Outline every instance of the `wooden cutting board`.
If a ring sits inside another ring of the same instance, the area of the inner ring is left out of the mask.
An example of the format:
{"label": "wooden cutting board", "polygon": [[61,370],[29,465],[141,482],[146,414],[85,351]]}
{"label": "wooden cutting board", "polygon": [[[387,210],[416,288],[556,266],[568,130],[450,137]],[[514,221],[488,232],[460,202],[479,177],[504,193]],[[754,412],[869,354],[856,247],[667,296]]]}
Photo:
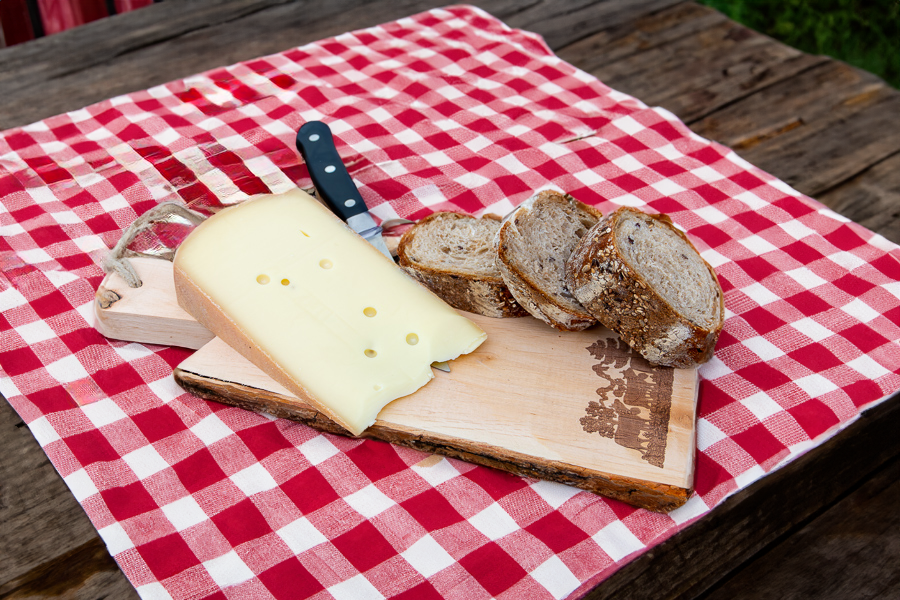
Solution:
{"label": "wooden cutting board", "polygon": [[[464,313],[488,333],[488,338],[476,351],[451,362],[451,373],[435,372],[435,379],[415,393],[390,403],[379,413],[377,421],[363,435],[532,477],[565,483],[652,510],[666,512],[685,503],[693,488],[695,417],[698,378],[696,369],[656,368],[634,353],[611,331],[598,327],[577,333],[559,332],[533,318],[495,319]],[[346,431],[285,389],[216,337],[207,343],[175,369],[175,378],[185,389],[201,397],[302,422],[322,430],[347,435]],[[159,260],[139,259],[132,261],[145,283],[141,288],[129,289],[117,275],[107,277],[100,290],[113,290],[120,298],[110,304],[99,295],[96,307],[98,329],[109,337],[147,342],[164,337],[167,344],[196,347],[213,336],[195,330],[200,326],[174,303],[171,263]],[[189,333],[178,339],[181,326]]]}

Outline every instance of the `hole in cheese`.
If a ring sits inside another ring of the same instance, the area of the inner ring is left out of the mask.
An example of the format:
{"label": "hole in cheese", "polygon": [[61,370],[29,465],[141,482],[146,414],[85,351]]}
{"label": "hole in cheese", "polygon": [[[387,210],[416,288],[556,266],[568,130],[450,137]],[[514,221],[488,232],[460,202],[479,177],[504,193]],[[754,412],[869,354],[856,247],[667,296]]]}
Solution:
{"label": "hole in cheese", "polygon": [[366,307],[363,312],[364,312],[364,315],[368,317],[372,317],[376,316],[377,312],[375,308],[371,307]]}
{"label": "hole in cheese", "polygon": [[324,269],[330,269],[334,266],[333,265],[332,261],[328,259],[323,259],[319,262],[319,266]]}
{"label": "hole in cheese", "polygon": [[381,384],[375,384],[372,388],[376,391],[380,391],[383,389],[383,385]]}
{"label": "hole in cheese", "polygon": [[375,350],[371,349],[366,349],[365,351],[365,355],[370,358],[373,358],[377,356],[377,352]]}
{"label": "hole in cheese", "polygon": [[268,275],[264,274],[260,274],[256,279],[256,281],[260,284],[264,285],[269,283],[270,282],[270,278]]}
{"label": "hole in cheese", "polygon": [[415,333],[411,333],[406,336],[406,342],[410,345],[416,345],[419,341],[418,337]]}
{"label": "hole in cheese", "polygon": [[285,278],[281,280],[281,284],[284,286],[288,286],[290,283],[289,279]]}

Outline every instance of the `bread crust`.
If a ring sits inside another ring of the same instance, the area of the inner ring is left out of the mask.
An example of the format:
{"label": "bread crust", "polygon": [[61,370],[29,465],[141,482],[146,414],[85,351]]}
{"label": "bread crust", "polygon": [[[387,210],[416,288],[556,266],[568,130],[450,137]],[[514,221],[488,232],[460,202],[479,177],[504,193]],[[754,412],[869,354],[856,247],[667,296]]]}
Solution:
{"label": "bread crust", "polygon": [[687,368],[706,362],[712,357],[715,345],[722,328],[724,313],[723,293],[715,272],[707,262],[703,261],[715,284],[719,308],[719,319],[713,327],[699,326],[682,315],[635,270],[624,259],[617,247],[615,236],[617,221],[631,211],[650,217],[675,232],[696,252],[695,248],[686,235],[674,226],[669,216],[664,214],[651,215],[625,206],[598,222],[586,235],[566,263],[566,280],[569,288],[587,310],[604,325],[617,333],[635,350],[652,363],[659,365]]}
{"label": "bread crust", "polygon": [[[424,230],[424,226],[436,220],[476,219],[470,215],[448,212],[437,212],[421,220],[403,235],[398,246],[397,254],[401,268],[408,274],[456,309],[496,318],[521,317],[527,316],[528,312],[518,304],[501,276],[477,275],[457,270],[425,265],[413,259],[410,250],[416,237]],[[496,215],[486,215],[481,219],[500,220]],[[489,247],[494,240],[487,240]]]}
{"label": "bread crust", "polygon": [[532,197],[503,219],[503,224],[498,232],[495,244],[497,251],[497,264],[503,278],[516,300],[532,315],[561,331],[578,331],[589,328],[597,323],[597,319],[586,310],[575,310],[560,303],[543,289],[542,285],[533,278],[530,273],[517,267],[510,246],[510,237],[519,235],[516,225],[516,217],[531,210],[537,202],[554,202],[565,203],[573,210],[579,210],[596,219],[600,219],[602,215],[598,210],[552,190],[545,190]]}

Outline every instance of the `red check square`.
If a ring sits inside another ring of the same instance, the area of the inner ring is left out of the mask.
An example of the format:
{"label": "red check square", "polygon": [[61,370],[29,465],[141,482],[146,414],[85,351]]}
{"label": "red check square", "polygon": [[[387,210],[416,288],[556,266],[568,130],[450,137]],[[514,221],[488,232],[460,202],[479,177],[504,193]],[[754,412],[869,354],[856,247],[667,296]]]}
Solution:
{"label": "red check square", "polygon": [[322,585],[297,559],[292,557],[260,573],[259,578],[277,600],[299,600],[311,597],[324,589]]}
{"label": "red check square", "polygon": [[141,482],[137,481],[128,485],[106,489],[100,492],[111,514],[118,520],[123,520],[157,509],[158,505],[145,488]]}
{"label": "red check square", "polygon": [[199,564],[199,561],[181,536],[177,534],[171,534],[142,545],[139,549],[141,556],[155,576],[161,581]]}
{"label": "red check square", "polygon": [[258,426],[252,427],[239,431],[238,435],[247,446],[257,459],[261,460],[280,450],[293,449],[294,447],[290,441],[286,439],[274,422],[270,422]]}
{"label": "red check square", "polygon": [[459,513],[437,489],[431,489],[408,499],[401,503],[402,507],[428,531],[435,531],[465,520]]}
{"label": "red check square", "polygon": [[374,482],[396,473],[406,468],[405,462],[400,458],[392,445],[381,441],[367,440],[356,447],[348,451],[347,455],[370,480]]}
{"label": "red check square", "polygon": [[813,399],[788,409],[788,411],[800,425],[809,437],[812,440],[822,433],[839,423],[839,420],[832,410],[819,400]]}
{"label": "red check square", "polygon": [[236,546],[271,533],[272,529],[252,500],[248,498],[222,511],[211,518],[215,524],[232,546]]}
{"label": "red check square", "polygon": [[209,486],[226,479],[226,475],[208,448],[203,448],[172,466],[181,482],[190,493],[195,493]]}
{"label": "red check square", "polygon": [[462,558],[459,562],[490,595],[495,596],[511,587],[523,577],[525,576],[525,572],[515,560],[495,542],[490,542],[481,547]]}
{"label": "red check square", "polygon": [[497,470],[483,467],[478,467],[464,474],[464,476],[478,485],[495,500],[499,500],[504,497],[529,485],[521,477]]}
{"label": "red check square", "polygon": [[758,464],[763,464],[773,457],[785,451],[786,447],[773,435],[768,430],[764,425],[759,424],[749,428],[742,432],[733,436],[732,439],[748,452]]}
{"label": "red check square", "polygon": [[332,540],[334,546],[358,571],[363,572],[393,557],[397,553],[392,546],[370,521],[366,521]]}
{"label": "red check square", "polygon": [[587,533],[575,525],[568,519],[557,512],[553,512],[548,515],[536,521],[524,529],[542,541],[555,553],[560,553],[590,537]]}
{"label": "red check square", "polygon": [[155,442],[180,432],[184,430],[185,424],[170,406],[162,406],[131,416],[134,422],[150,443]]}
{"label": "red check square", "polygon": [[113,447],[100,430],[93,429],[82,433],[70,436],[66,438],[66,444],[79,462],[84,466],[98,462],[104,462],[117,460],[119,456],[117,451]]}
{"label": "red check square", "polygon": [[318,470],[311,467],[282,484],[281,489],[304,514],[308,514],[325,506],[338,499],[339,495]]}

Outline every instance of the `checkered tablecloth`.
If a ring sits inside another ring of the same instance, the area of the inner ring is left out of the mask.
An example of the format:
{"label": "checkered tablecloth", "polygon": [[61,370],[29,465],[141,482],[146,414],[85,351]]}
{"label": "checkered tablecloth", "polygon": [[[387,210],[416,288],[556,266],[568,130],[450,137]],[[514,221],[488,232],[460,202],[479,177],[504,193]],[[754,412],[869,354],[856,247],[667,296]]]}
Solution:
{"label": "checkered tablecloth", "polygon": [[[672,114],[615,91],[555,57],[538,36],[509,28],[476,8],[456,7],[429,12],[107,101],[0,134],[0,265],[0,390],[24,420],[88,515],[120,566],[143,598],[551,598],[576,597],[635,557],[700,517],[729,495],[826,439],[859,416],[860,409],[900,389],[900,248],[811,200],[722,147],[696,136]],[[314,118],[329,122],[362,194],[378,218],[420,218],[436,210],[504,214],[540,187],[552,186],[608,212],[623,204],[670,214],[715,268],[725,291],[726,323],[713,360],[701,368],[696,491],[685,506],[665,516],[566,487],[385,444],[324,434],[303,425],[204,401],[181,391],[171,373],[188,351],[105,340],[92,327],[92,301],[102,276],[99,261],[134,218],[164,200],[178,198],[202,210],[311,182],[292,144],[298,126]]]}

